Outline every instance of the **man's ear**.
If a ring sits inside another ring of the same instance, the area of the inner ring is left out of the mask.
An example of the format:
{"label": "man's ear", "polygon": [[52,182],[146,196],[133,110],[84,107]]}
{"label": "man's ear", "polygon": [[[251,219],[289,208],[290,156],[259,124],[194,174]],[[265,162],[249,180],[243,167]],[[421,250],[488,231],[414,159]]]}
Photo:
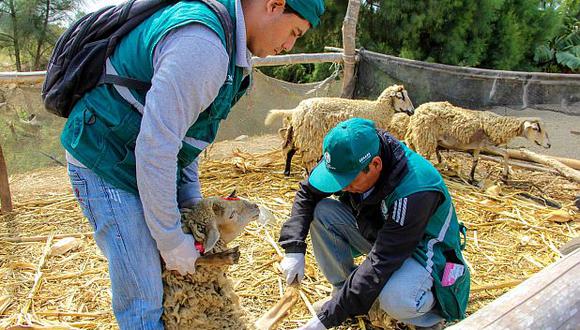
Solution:
{"label": "man's ear", "polygon": [[371,162],[373,166],[375,166],[378,171],[381,171],[382,169],[382,158],[381,160],[380,156],[375,156]]}
{"label": "man's ear", "polygon": [[204,251],[208,251],[214,248],[220,238],[221,235],[219,231],[214,219],[211,219],[207,225],[207,229],[206,236],[204,244]]}
{"label": "man's ear", "polygon": [[272,13],[278,11],[283,12],[284,9],[286,4],[285,0],[268,0],[266,1],[267,11],[268,13]]}

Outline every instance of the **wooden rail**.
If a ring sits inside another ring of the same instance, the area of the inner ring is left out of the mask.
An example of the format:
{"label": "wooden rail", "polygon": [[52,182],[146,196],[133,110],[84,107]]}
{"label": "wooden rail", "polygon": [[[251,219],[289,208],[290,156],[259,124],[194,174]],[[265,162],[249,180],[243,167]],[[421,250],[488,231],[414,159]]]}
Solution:
{"label": "wooden rail", "polygon": [[[316,53],[308,54],[303,53],[299,54],[294,54],[270,56],[264,58],[254,57],[252,59],[253,67],[274,66],[290,64],[307,63],[325,63],[329,62],[338,63],[343,63],[343,55],[340,53]],[[36,71],[34,72],[0,72],[0,83],[38,83],[43,81],[47,71]]]}
{"label": "wooden rail", "polygon": [[578,285],[578,274],[580,274],[580,249],[577,249],[544,269],[464,320],[446,329],[450,330],[469,329],[569,329],[577,329],[580,324],[580,285]]}

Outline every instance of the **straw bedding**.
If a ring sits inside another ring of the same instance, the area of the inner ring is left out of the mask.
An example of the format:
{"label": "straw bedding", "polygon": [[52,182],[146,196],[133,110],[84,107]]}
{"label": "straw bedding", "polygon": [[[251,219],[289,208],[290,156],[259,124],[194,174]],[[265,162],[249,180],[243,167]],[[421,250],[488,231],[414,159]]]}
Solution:
{"label": "straw bedding", "polygon": [[[106,260],[98,250],[91,236],[89,224],[84,219],[70,190],[65,169],[51,168],[11,178],[15,210],[12,214],[0,216],[0,322],[0,328],[16,325],[35,325],[37,329],[108,329],[116,327],[110,304],[110,294]],[[472,291],[468,312],[472,313],[560,257],[558,247],[579,234],[578,210],[573,205],[575,196],[580,192],[580,186],[552,173],[515,169],[513,185],[503,187],[493,184],[501,174],[501,167],[495,162],[481,161],[480,173],[488,175],[484,188],[470,186],[457,176],[445,176],[456,205],[459,218],[468,227],[468,242],[465,253],[472,272]],[[242,256],[239,264],[230,268],[230,275],[241,304],[250,319],[256,319],[275,303],[282,293],[284,284],[278,268],[282,253],[276,242],[280,226],[289,214],[297,184],[301,178],[298,174],[288,178],[282,174],[283,162],[278,151],[255,155],[235,150],[234,155],[223,160],[205,159],[201,164],[202,185],[204,196],[226,195],[236,187],[239,195],[265,206],[272,212],[274,219],[265,225],[252,223],[241,237],[232,242],[230,246],[240,245]],[[306,277],[301,288],[300,300],[279,328],[288,329],[301,325],[311,317],[313,302],[330,294],[330,287],[318,269],[311,252],[307,254]],[[470,159],[462,153],[447,153],[447,162],[463,176],[467,176]],[[61,253],[51,252],[51,247],[63,237],[77,238],[68,251]],[[340,329],[371,329],[367,319],[357,318],[349,322]],[[531,200],[528,196],[535,196],[560,203],[563,209],[557,211]],[[297,167],[292,173],[301,173]]]}

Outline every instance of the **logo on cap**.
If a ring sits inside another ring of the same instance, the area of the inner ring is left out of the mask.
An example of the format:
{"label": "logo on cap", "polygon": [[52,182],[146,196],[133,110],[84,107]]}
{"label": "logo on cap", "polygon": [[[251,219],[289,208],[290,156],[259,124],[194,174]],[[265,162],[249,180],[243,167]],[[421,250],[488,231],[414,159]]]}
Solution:
{"label": "logo on cap", "polygon": [[359,163],[363,164],[364,163],[372,156],[370,155],[372,154],[368,153],[366,154],[362,157],[359,159]]}
{"label": "logo on cap", "polygon": [[329,152],[325,152],[324,155],[324,157],[326,165],[327,168],[332,170],[337,169],[334,167],[330,164],[331,160],[331,156]]}

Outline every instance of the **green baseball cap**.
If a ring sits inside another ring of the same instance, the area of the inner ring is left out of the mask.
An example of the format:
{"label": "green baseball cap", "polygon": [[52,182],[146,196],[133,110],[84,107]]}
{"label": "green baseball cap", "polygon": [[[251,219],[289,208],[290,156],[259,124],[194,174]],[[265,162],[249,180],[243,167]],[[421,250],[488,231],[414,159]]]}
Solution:
{"label": "green baseball cap", "polygon": [[325,9],[324,0],[286,0],[287,5],[289,5],[292,9],[298,13],[312,25],[312,27],[317,27],[320,22],[320,16],[324,13]]}
{"label": "green baseball cap", "polygon": [[327,193],[332,193],[337,192],[347,187],[372,160],[373,158],[379,154],[380,143],[374,122],[366,119],[358,118],[353,118],[337,124],[325,137],[323,144],[323,160],[314,168],[309,177],[309,182],[312,186],[321,191]]}

